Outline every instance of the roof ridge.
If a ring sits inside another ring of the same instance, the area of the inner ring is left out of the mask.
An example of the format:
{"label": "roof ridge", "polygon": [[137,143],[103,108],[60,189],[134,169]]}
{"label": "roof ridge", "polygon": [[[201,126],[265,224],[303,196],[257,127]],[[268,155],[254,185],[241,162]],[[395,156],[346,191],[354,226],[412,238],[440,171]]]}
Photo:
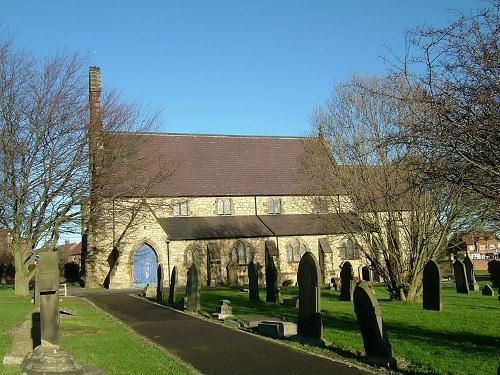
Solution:
{"label": "roof ridge", "polygon": [[171,136],[194,137],[209,137],[232,138],[267,138],[290,139],[307,139],[307,136],[300,136],[278,135],[260,135],[238,134],[219,134],[215,133],[211,134],[197,133],[185,133],[163,132],[148,132],[116,131],[112,131],[109,133],[124,134],[151,135],[154,136]]}

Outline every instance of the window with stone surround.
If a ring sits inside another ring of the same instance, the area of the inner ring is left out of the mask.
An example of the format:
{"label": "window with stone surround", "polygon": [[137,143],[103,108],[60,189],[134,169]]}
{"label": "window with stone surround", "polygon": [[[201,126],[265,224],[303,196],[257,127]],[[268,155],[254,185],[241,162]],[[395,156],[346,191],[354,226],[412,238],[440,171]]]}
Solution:
{"label": "window with stone surround", "polygon": [[173,205],[173,216],[188,216],[188,205],[186,201],[181,201],[183,202],[174,202]]}
{"label": "window with stone surround", "polygon": [[353,241],[349,239],[349,240],[345,241],[338,249],[341,260],[352,260],[361,259],[359,250],[356,246]]}
{"label": "window with stone surround", "polygon": [[242,266],[243,265],[248,265],[253,259],[253,252],[250,246],[241,241],[239,241],[232,247],[231,252],[231,261],[235,264]]}
{"label": "window with stone surround", "polygon": [[268,214],[281,214],[281,198],[277,197],[273,198],[269,197],[271,198],[268,198]]}
{"label": "window with stone surround", "polygon": [[286,247],[287,255],[287,261],[290,263],[298,263],[306,251],[309,251],[306,244],[296,239],[287,243]]}
{"label": "window with stone surround", "polygon": [[217,212],[218,215],[231,215],[231,199],[229,198],[217,198],[216,202]]}

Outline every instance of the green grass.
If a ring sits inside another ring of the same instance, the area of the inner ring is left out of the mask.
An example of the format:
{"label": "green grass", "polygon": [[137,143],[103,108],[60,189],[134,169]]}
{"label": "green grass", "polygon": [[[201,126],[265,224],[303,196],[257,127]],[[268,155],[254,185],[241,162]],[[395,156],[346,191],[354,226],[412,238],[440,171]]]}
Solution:
{"label": "green grass", "polygon": [[[64,299],[60,307],[76,312],[76,317],[62,317],[61,322],[61,346],[72,354],[79,363],[98,367],[104,369],[108,375],[153,374],[189,374],[193,373],[187,366],[162,349],[139,336],[120,322],[97,309],[85,300],[77,298]],[[28,299],[13,298],[13,289],[0,289],[0,353],[2,357],[10,348],[12,341],[12,337],[5,334],[10,328],[20,325],[32,307]],[[19,374],[19,368],[10,366],[2,366],[0,370],[0,374]]]}
{"label": "green grass", "polygon": [[[500,302],[496,297],[486,297],[477,292],[467,295],[457,294],[453,289],[443,289],[443,311],[439,312],[423,310],[421,301],[405,302],[390,301],[387,293],[383,287],[376,287],[376,292],[394,354],[405,367],[405,372],[421,374],[495,374],[500,362]],[[332,348],[321,352],[336,357],[340,353],[359,360],[364,350],[352,302],[340,301],[338,292],[323,289],[321,303],[325,340],[332,342]],[[222,288],[205,288],[202,292],[202,309],[205,314],[214,312],[218,299],[230,299],[234,315],[251,314],[265,314],[274,315],[296,323],[298,309],[261,303],[257,305],[250,304],[246,293],[240,293],[238,289]],[[284,297],[298,294],[297,288],[281,288]],[[265,291],[261,290],[261,299],[265,300]]]}

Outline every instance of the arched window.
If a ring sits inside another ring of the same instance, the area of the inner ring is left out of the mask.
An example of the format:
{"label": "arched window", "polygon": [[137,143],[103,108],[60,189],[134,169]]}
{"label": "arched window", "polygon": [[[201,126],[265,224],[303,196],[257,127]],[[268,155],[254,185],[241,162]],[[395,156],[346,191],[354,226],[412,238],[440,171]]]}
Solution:
{"label": "arched window", "polygon": [[231,259],[233,263],[240,265],[246,265],[252,261],[253,259],[253,252],[250,246],[240,241],[235,244],[235,245],[231,250]]}
{"label": "arched window", "polygon": [[296,239],[292,241],[291,241],[286,245],[287,257],[287,261],[295,263],[300,262],[301,257],[303,256],[306,251],[309,251],[306,244]]}
{"label": "arched window", "polygon": [[231,199],[229,198],[217,198],[216,202],[217,210],[217,214],[220,215],[231,215]]}
{"label": "arched window", "polygon": [[192,267],[190,266],[194,263],[193,262],[198,266],[200,266],[200,253],[199,249],[195,248],[189,248],[186,250],[185,259],[187,268]]}
{"label": "arched window", "polygon": [[268,214],[281,214],[281,198],[277,197],[273,198],[269,197],[271,198],[268,198]]}
{"label": "arched window", "polygon": [[339,254],[341,259],[344,260],[351,260],[360,259],[360,257],[359,250],[355,244],[352,240],[349,239],[343,243],[339,248]]}

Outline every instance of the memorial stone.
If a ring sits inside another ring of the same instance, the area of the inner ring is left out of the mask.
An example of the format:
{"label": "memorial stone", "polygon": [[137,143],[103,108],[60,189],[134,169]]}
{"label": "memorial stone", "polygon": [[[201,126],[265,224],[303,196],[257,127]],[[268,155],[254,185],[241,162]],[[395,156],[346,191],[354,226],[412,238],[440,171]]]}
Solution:
{"label": "memorial stone", "polygon": [[163,301],[163,272],[161,264],[158,264],[157,273],[157,281],[156,298],[157,302],[162,303]]}
{"label": "memorial stone", "polygon": [[217,319],[223,320],[229,317],[232,317],[232,308],[229,300],[221,300],[218,302],[217,311],[211,315]]}
{"label": "memorial stone", "polygon": [[488,271],[490,275],[490,281],[492,282],[492,286],[493,288],[498,287],[500,287],[500,260],[492,260],[488,262]]}
{"label": "memorial stone", "polygon": [[258,286],[258,271],[256,266],[254,262],[250,261],[248,265],[248,269],[249,289],[249,301],[255,303],[260,301],[259,291]]}
{"label": "memorial stone", "polygon": [[193,263],[187,273],[187,281],[185,299],[185,306],[186,310],[194,312],[198,312],[200,309],[200,296],[199,273],[198,268],[194,262]]}
{"label": "memorial stone", "polygon": [[298,334],[302,337],[315,340],[321,340],[323,328],[320,307],[321,291],[320,287],[321,277],[320,268],[317,260],[311,252],[306,252],[302,257],[299,264],[297,277],[299,286],[299,301]]}
{"label": "memorial stone", "polygon": [[471,291],[477,291],[479,290],[479,286],[477,283],[475,278],[474,267],[473,263],[469,257],[470,256],[466,256],[463,263],[465,267],[467,280],[470,292]]}
{"label": "memorial stone", "polygon": [[346,260],[342,265],[340,276],[341,280],[340,293],[340,299],[344,301],[352,301],[353,295],[353,269],[351,263]]}
{"label": "memorial stone", "polygon": [[266,302],[273,303],[279,303],[278,288],[278,274],[273,257],[268,257],[266,268]]}
{"label": "memorial stone", "polygon": [[355,287],[353,295],[355,313],[359,324],[364,344],[365,353],[370,360],[381,365],[387,365],[392,366],[395,362],[392,356],[392,349],[386,333],[378,301],[373,290],[368,283],[362,281]]}
{"label": "memorial stone", "polygon": [[423,309],[430,310],[441,311],[442,307],[441,300],[441,277],[439,267],[437,263],[433,260],[429,260],[425,266],[423,272]]}
{"label": "memorial stone", "polygon": [[453,265],[456,289],[458,293],[468,294],[469,292],[468,282],[467,279],[465,266],[463,262],[458,259],[457,258],[453,264]]}
{"label": "memorial stone", "polygon": [[176,266],[174,266],[172,270],[169,282],[169,291],[168,304],[172,306],[175,302],[175,298],[177,285],[177,281],[178,275]]}
{"label": "memorial stone", "polygon": [[238,277],[237,266],[236,264],[232,259],[228,264],[226,268],[227,274],[227,283],[230,285],[238,285]]}

